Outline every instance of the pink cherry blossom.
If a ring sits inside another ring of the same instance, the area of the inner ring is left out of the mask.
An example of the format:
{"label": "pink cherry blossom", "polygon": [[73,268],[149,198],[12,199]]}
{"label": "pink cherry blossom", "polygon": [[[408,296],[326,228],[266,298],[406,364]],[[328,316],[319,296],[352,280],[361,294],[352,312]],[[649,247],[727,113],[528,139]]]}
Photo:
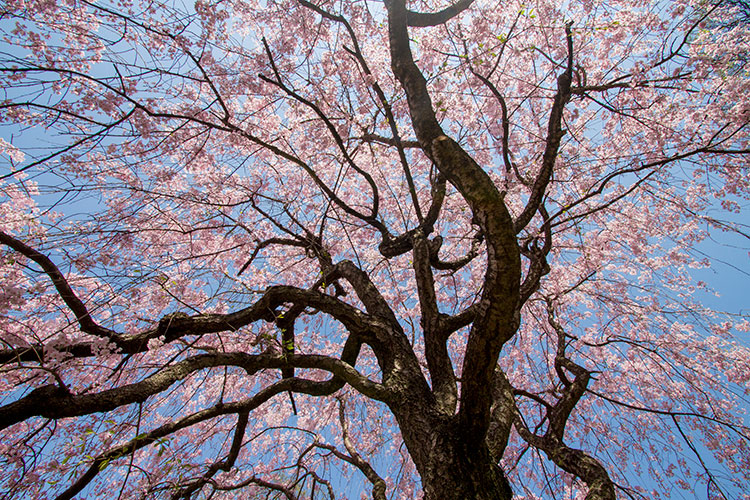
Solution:
{"label": "pink cherry blossom", "polygon": [[6,0],[0,22],[0,125],[0,445],[2,498],[361,498],[488,499],[745,498],[750,468],[748,309],[715,308],[722,257],[705,250],[723,242],[747,249],[747,225],[742,218],[750,193],[748,154],[750,22],[744,1],[630,0],[563,2],[420,1],[239,0],[184,2]]}

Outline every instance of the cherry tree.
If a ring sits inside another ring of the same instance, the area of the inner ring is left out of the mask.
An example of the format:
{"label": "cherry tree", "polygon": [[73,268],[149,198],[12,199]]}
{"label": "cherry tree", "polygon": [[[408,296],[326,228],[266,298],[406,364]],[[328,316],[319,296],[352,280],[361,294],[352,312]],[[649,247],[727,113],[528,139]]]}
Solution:
{"label": "cherry tree", "polygon": [[740,498],[750,479],[748,316],[707,307],[711,284],[696,280],[694,270],[715,265],[702,246],[708,238],[750,238],[739,214],[750,192],[748,153],[750,30],[745,2],[614,0],[610,2],[384,0],[197,0],[194,4],[133,0],[6,0],[0,10],[2,99],[0,103],[0,341],[2,498],[351,498],[500,499],[521,498]]}

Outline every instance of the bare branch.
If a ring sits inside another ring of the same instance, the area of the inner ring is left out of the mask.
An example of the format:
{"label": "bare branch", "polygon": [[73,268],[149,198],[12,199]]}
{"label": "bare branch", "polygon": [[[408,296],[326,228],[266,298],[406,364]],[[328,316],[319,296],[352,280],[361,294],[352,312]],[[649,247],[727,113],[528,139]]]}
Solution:
{"label": "bare branch", "polygon": [[105,338],[118,342],[118,334],[112,330],[103,327],[95,322],[84,304],[70,286],[67,280],[56,265],[46,256],[5,232],[0,231],[0,243],[7,245],[40,265],[52,282],[65,303],[74,314],[82,331]]}
{"label": "bare branch", "polygon": [[442,10],[435,13],[421,13],[410,11],[407,12],[407,25],[415,27],[427,27],[439,25],[447,22],[471,6],[474,0],[458,0],[457,2]]}
{"label": "bare branch", "polygon": [[568,50],[567,66],[564,72],[557,79],[557,90],[550,113],[545,148],[542,159],[542,165],[530,193],[528,201],[524,209],[514,222],[515,232],[518,233],[526,227],[538,209],[551,178],[560,145],[564,132],[561,127],[564,108],[571,95],[571,85],[573,69],[573,49],[572,22],[568,22],[565,28]]}

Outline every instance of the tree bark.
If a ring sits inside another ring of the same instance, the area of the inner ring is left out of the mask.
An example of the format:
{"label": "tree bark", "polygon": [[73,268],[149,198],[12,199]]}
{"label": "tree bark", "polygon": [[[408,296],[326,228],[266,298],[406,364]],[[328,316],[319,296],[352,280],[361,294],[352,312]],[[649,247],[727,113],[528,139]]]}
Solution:
{"label": "tree bark", "polygon": [[464,436],[455,423],[456,418],[452,417],[447,421],[427,428],[421,427],[423,423],[400,425],[407,446],[421,477],[425,500],[509,500],[514,496],[505,474],[492,457],[486,445],[476,447],[471,444],[474,440]]}
{"label": "tree bark", "polygon": [[[486,435],[474,435],[473,427],[464,425],[458,413],[447,415],[443,413],[433,394],[410,387],[410,382],[420,384],[417,374],[404,374],[402,390],[388,405],[398,421],[405,444],[421,478],[425,500],[510,500],[513,496],[512,490],[504,473],[498,464],[499,457],[494,458],[487,444]],[[503,423],[510,425],[510,421]]]}

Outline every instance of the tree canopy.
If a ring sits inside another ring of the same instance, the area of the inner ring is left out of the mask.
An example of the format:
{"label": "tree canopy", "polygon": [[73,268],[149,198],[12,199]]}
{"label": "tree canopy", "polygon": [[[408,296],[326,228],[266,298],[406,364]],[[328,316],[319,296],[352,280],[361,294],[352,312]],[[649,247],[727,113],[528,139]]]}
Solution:
{"label": "tree canopy", "polygon": [[353,498],[361,493],[374,499],[647,498],[743,498],[750,479],[750,355],[748,311],[720,311],[705,299],[714,286],[694,273],[717,265],[703,246],[710,239],[750,240],[742,215],[750,193],[750,87],[748,6],[744,1],[668,0],[557,1],[421,0],[198,0],[194,3],[144,0],[5,0],[0,10],[0,436],[2,498]]}

